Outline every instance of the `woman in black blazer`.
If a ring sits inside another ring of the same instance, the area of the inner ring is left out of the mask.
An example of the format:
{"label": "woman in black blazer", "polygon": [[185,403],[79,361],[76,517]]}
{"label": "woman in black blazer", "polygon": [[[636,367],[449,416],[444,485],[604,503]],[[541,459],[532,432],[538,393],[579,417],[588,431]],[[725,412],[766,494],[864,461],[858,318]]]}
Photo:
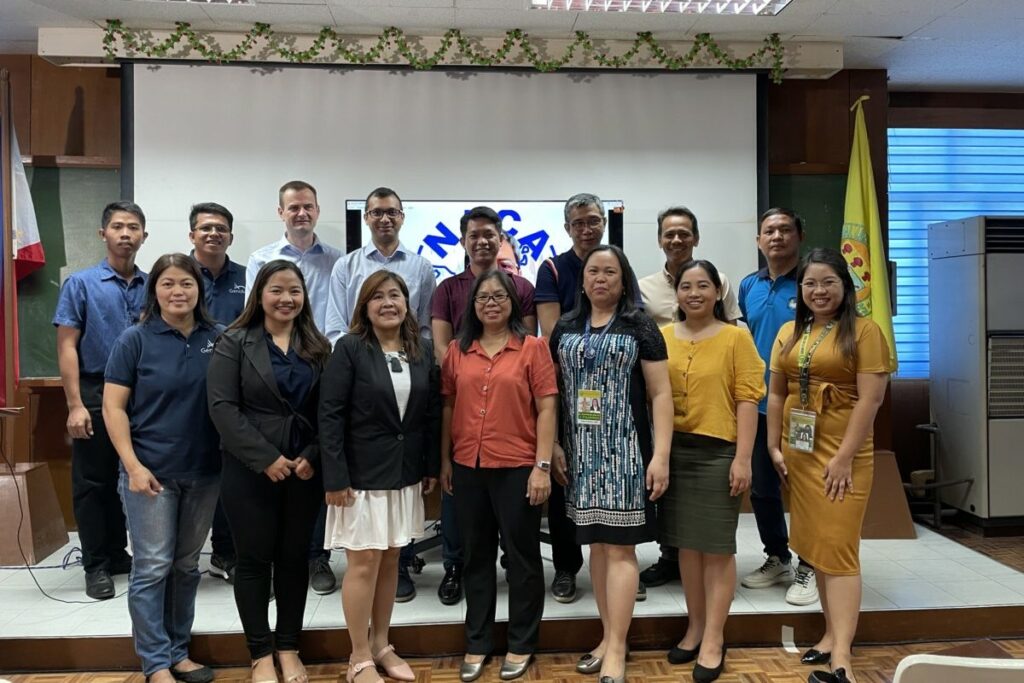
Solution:
{"label": "woman in black blazer", "polygon": [[424,535],[424,506],[422,496],[433,490],[439,471],[440,406],[439,373],[430,343],[419,338],[419,325],[409,307],[409,291],[401,276],[383,269],[367,277],[360,290],[348,334],[338,341],[323,376],[319,415],[321,448],[327,504],[326,547],[346,550],[347,566],[342,585],[342,603],[352,647],[347,676],[348,683],[374,683],[381,680],[374,665],[380,665],[392,679],[415,681],[412,669],[396,654],[387,639],[395,598],[400,550],[411,541]]}
{"label": "woman in black blazer", "polygon": [[[309,680],[297,652],[308,586],[307,552],[312,528],[323,497],[317,438],[317,410],[321,373],[331,351],[328,341],[316,330],[303,277],[295,263],[277,259],[261,267],[243,312],[217,341],[209,366],[207,384],[211,417],[220,434],[224,453],[221,498],[235,542],[238,560],[234,588],[235,599],[251,655],[254,681],[277,681],[272,654],[276,650],[284,681],[302,683]],[[277,605],[277,625],[272,635],[268,620],[268,598],[272,576]]]}

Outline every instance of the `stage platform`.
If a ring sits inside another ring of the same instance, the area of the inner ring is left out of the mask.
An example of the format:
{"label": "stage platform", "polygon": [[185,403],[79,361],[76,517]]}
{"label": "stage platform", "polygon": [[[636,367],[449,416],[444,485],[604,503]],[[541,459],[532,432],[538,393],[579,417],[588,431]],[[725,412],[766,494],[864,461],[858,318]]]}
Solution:
{"label": "stage platform", "polygon": [[[1024,636],[1024,574],[919,525],[915,540],[867,540],[862,543],[864,590],[859,642],[890,642]],[[117,597],[100,603],[87,600],[81,567],[60,568],[61,561],[78,540],[73,534],[70,543],[31,572],[45,591],[68,605],[44,597],[25,568],[0,568],[0,671],[136,668],[127,605],[127,576],[116,576]],[[441,605],[435,593],[443,574],[439,548],[422,556],[427,562],[422,574],[414,577],[419,594],[412,602],[396,605],[391,639],[405,654],[433,656],[461,652],[464,603],[449,607]],[[772,645],[814,642],[823,626],[819,604],[799,608],[785,603],[785,586],[756,590],[738,586],[727,628],[727,642],[737,645]],[[245,664],[247,657],[231,586],[218,578],[203,576],[197,601],[192,653],[201,661],[224,665]],[[566,606],[547,597],[541,643],[544,651],[575,652],[594,646],[600,627],[586,569],[578,575],[579,600]],[[684,627],[685,602],[679,582],[648,589],[648,599],[637,604],[630,638],[633,649],[664,649],[678,640]],[[308,592],[303,650],[309,661],[336,661],[349,655],[339,592],[322,597]],[[738,572],[740,576],[758,567],[763,559],[752,514],[742,514],[738,532]],[[507,591],[499,569],[498,621],[506,620]],[[638,547],[641,569],[658,558],[656,544]],[[339,581],[345,566],[343,553],[333,553],[332,564]],[[543,546],[546,578],[551,581],[550,548]],[[200,568],[206,569],[209,555],[204,555]]]}

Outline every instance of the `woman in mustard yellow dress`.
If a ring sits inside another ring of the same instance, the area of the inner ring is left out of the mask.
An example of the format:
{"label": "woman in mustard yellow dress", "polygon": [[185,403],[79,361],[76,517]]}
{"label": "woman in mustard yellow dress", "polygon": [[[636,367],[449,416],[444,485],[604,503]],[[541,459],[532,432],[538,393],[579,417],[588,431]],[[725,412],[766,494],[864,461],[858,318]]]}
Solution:
{"label": "woman in mustard yellow dress", "polygon": [[815,568],[826,625],[825,633],[813,649],[818,661],[831,661],[832,671],[815,671],[808,677],[809,683],[844,683],[855,680],[851,668],[851,648],[858,621],[862,589],[859,558],[860,532],[873,477],[873,422],[883,398],[891,367],[888,345],[879,327],[873,321],[856,316],[855,287],[839,251],[819,248],[811,251],[802,262],[797,278],[800,285],[795,321],[782,326],[773,347],[767,421],[769,451],[789,494],[791,549]]}

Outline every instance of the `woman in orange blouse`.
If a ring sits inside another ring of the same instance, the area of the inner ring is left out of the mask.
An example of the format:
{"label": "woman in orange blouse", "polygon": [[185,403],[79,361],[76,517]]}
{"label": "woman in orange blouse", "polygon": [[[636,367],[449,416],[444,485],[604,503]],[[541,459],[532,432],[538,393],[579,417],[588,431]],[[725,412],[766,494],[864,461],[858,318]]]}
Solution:
{"label": "woman in orange blouse", "polygon": [[764,366],[748,330],[728,324],[721,299],[722,285],[718,271],[709,261],[693,260],[685,264],[675,279],[679,321],[661,328],[667,346],[674,407],[674,431],[670,461],[670,483],[659,509],[659,542],[679,548],[679,563],[686,600],[688,624],[683,640],[667,654],[670,663],[681,664],[696,660],[692,676],[697,683],[713,682],[723,672],[725,660],[724,627],[734,593],[736,578],[736,531],[742,494],[750,486],[752,449],[757,427],[757,406],[764,394]]}
{"label": "woman in orange blouse", "polygon": [[441,483],[454,496],[457,522],[463,540],[467,651],[459,674],[462,681],[477,680],[491,651],[496,598],[496,562],[499,530],[507,549],[509,594],[508,651],[500,671],[501,680],[511,680],[525,674],[537,645],[545,592],[540,550],[541,506],[550,493],[550,461],[555,432],[556,387],[554,368],[545,340],[526,335],[520,303],[509,275],[496,269],[476,278],[460,330],[448,348],[442,367],[442,393],[444,397],[441,446]]}
{"label": "woman in orange blouse", "polygon": [[817,248],[807,254],[796,276],[801,288],[794,322],[783,325],[773,346],[767,420],[769,452],[783,482],[788,486],[791,518],[790,548],[815,568],[826,626],[824,637],[803,657],[810,660],[831,661],[832,671],[813,671],[808,680],[814,683],[844,683],[855,680],[851,672],[851,649],[859,614],[862,587],[859,560],[860,532],[873,478],[873,425],[891,371],[888,345],[879,327],[869,319],[857,317],[855,288],[843,256],[837,250]]}

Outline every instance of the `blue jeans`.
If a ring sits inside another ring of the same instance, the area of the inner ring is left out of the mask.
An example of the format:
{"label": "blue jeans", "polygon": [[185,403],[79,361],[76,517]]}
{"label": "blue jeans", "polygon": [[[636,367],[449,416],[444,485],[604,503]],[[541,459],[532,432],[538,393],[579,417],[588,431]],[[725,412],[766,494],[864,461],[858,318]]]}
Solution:
{"label": "blue jeans", "polygon": [[134,559],[129,581],[128,602],[136,651],[142,662],[144,676],[168,668],[187,658],[194,615],[195,600],[200,578],[198,558],[210,529],[220,487],[219,475],[188,479],[161,479],[163,490],[155,497],[130,491],[128,475],[121,472],[118,487],[125,513]]}
{"label": "blue jeans", "polygon": [[776,556],[783,562],[791,562],[791,554],[788,547],[788,535],[781,493],[781,484],[768,452],[766,418],[765,414],[759,413],[757,432],[754,443],[752,458],[752,485],[750,495],[751,504],[760,536],[766,555]]}

